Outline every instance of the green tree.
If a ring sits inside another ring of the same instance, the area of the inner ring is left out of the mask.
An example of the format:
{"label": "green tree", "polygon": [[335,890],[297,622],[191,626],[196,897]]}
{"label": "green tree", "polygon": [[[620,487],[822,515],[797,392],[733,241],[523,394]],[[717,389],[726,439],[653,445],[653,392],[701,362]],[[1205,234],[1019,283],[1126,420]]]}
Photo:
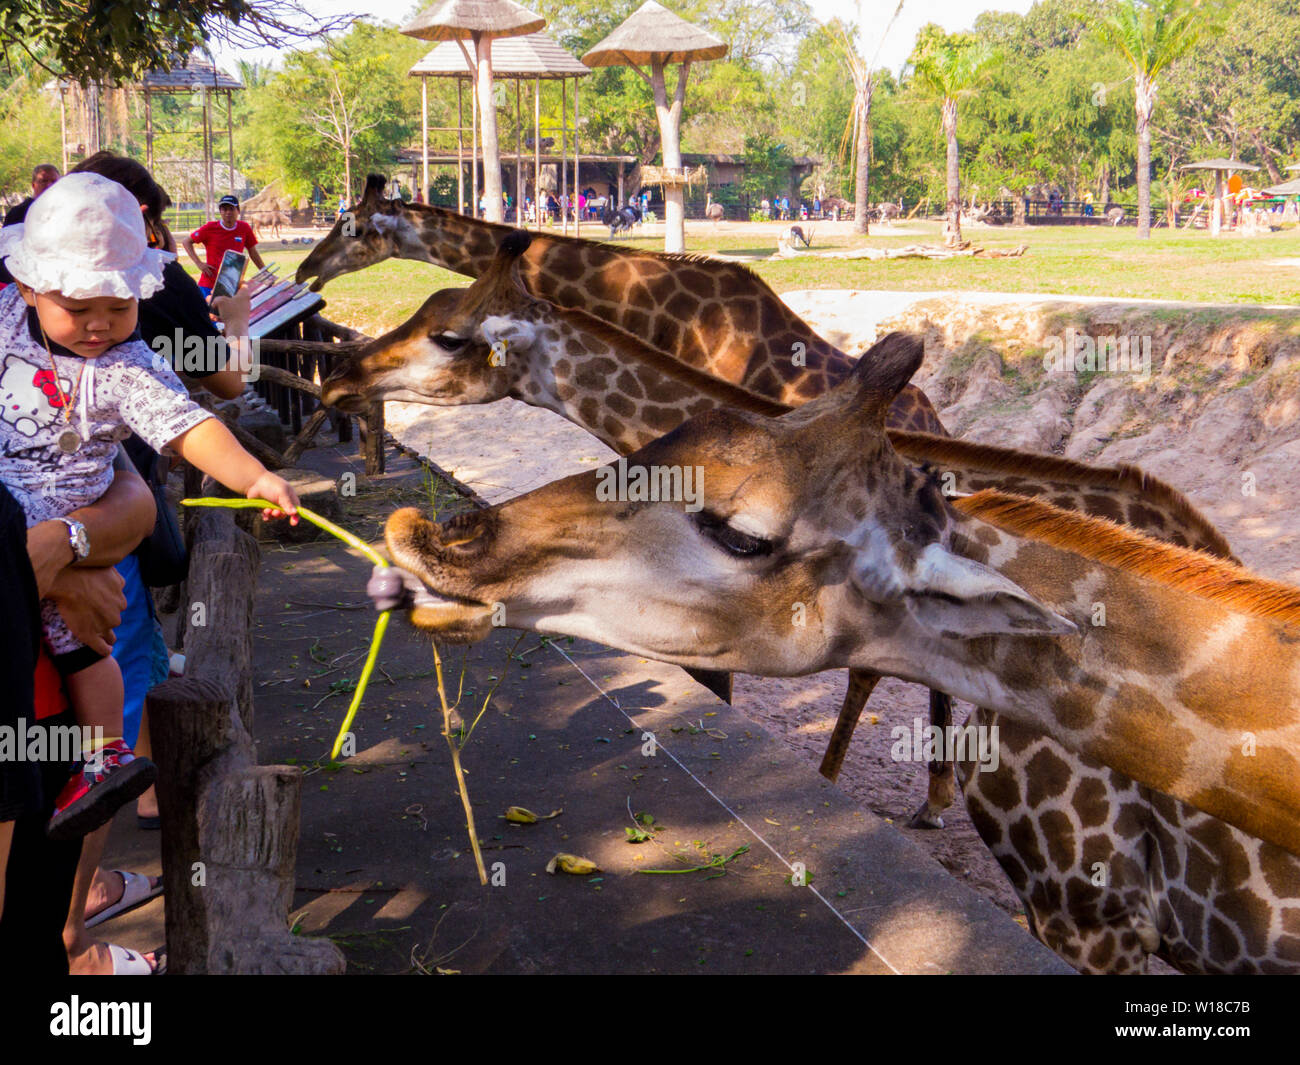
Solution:
{"label": "green tree", "polygon": [[394,149],[411,141],[419,124],[419,86],[406,73],[429,45],[404,36],[392,27],[358,22],[344,35],[333,38],[316,50],[293,53],[265,86],[252,93],[246,124],[239,130],[239,155],[261,182],[282,176],[288,191],[301,196],[315,183],[336,190],[351,200],[367,170],[382,170],[392,166]]}
{"label": "green tree", "polygon": [[323,35],[351,22],[351,16],[323,19],[310,15],[298,0],[116,0],[6,0],[0,7],[0,49],[8,57],[22,53],[42,67],[80,81],[137,81],[148,70],[167,67],[177,55],[185,55],[215,39],[243,45],[264,44],[282,46],[284,42]]}
{"label": "green tree", "polygon": [[1159,80],[1170,66],[1185,55],[1204,37],[1222,32],[1228,5],[1218,0],[1117,0],[1116,4],[1096,22],[1097,32],[1106,43],[1121,55],[1131,71],[1134,86],[1137,144],[1138,238],[1148,238],[1150,234],[1151,135],[1150,126]]}
{"label": "green tree", "polygon": [[843,24],[838,24],[841,48],[854,85],[854,96],[852,118],[852,140],[855,165],[854,197],[855,201],[854,232],[865,235],[868,231],[868,216],[871,149],[871,109],[876,83],[876,60],[890,30],[903,10],[904,0],[900,0],[878,38],[875,52],[868,61],[859,54]]}
{"label": "green tree", "polygon": [[942,128],[946,139],[946,209],[945,244],[956,247],[961,244],[960,218],[961,214],[960,162],[957,133],[958,101],[976,92],[998,60],[998,56],[988,44],[967,34],[949,35],[932,25],[922,29],[912,60],[913,80],[923,93],[939,102]]}

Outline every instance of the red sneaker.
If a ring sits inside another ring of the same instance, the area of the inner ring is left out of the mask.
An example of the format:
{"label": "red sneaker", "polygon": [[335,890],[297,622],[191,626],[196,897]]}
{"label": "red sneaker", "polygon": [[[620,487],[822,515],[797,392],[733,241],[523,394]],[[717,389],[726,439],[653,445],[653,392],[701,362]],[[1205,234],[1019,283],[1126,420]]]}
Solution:
{"label": "red sneaker", "polygon": [[82,837],[110,821],[120,807],[138,797],[154,782],[157,776],[157,768],[149,759],[135,756],[123,741],[119,740],[106,745],[87,760],[80,771],[73,774],[56,800],[55,812],[45,830],[51,839],[69,840]]}

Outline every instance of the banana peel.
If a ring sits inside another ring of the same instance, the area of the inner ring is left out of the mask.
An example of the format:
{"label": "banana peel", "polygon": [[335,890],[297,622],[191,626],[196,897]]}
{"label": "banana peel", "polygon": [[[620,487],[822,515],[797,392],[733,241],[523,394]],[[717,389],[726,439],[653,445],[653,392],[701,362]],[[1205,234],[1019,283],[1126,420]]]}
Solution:
{"label": "banana peel", "polygon": [[555,874],[557,870],[573,875],[588,875],[601,872],[600,868],[589,859],[566,853],[560,853],[551,859],[546,868],[548,874]]}
{"label": "banana peel", "polygon": [[546,815],[538,815],[532,811],[519,806],[511,806],[505,811],[504,818],[507,822],[518,824],[533,824],[540,821],[554,818],[563,813],[563,809],[557,809]]}

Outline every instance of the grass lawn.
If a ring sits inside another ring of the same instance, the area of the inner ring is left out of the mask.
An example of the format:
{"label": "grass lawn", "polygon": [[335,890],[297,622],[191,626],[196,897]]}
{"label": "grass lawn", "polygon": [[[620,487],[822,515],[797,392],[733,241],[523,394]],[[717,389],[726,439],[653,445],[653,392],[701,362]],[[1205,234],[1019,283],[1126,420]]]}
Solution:
{"label": "grass lawn", "polygon": [[[1132,227],[1033,227],[1016,230],[972,227],[965,233],[976,245],[993,249],[1027,244],[1030,250],[1019,260],[821,260],[809,257],[780,261],[760,261],[774,249],[778,223],[727,230],[700,224],[687,237],[688,250],[756,257],[751,266],[778,292],[807,288],[1024,292],[1228,303],[1300,305],[1300,228],[1249,239],[1229,234],[1214,240],[1206,233],[1157,229],[1149,241],[1139,242]],[[333,280],[324,290],[327,317],[374,335],[402,322],[433,292],[443,287],[468,285],[470,279],[424,264],[389,260],[372,268]],[[824,223],[814,235],[814,251],[867,246],[893,247],[939,241],[939,223],[908,222],[905,235],[892,235],[884,228],[866,238],[832,234]],[[279,262],[281,277],[289,277],[309,249],[295,246],[265,253],[268,262]],[[662,247],[661,237],[644,236],[619,241],[630,246],[654,250]],[[593,225],[583,233],[596,239],[605,229]],[[1297,265],[1278,265],[1276,260],[1291,260]]]}

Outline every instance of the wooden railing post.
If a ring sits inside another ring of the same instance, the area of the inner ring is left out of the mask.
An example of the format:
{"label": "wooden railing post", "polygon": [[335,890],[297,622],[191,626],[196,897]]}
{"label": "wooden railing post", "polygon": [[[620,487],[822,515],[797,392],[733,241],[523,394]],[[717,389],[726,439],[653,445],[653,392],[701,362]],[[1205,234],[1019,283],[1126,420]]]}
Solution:
{"label": "wooden railing post", "polygon": [[147,697],[153,756],[158,765],[169,973],[341,973],[346,965],[340,951],[330,941],[290,935],[288,920],[294,890],[302,773],[296,766],[258,766],[253,739],[252,617],[259,555],[256,543],[223,511],[199,511],[188,524],[190,570],[181,614],[187,674],[155,687]]}

